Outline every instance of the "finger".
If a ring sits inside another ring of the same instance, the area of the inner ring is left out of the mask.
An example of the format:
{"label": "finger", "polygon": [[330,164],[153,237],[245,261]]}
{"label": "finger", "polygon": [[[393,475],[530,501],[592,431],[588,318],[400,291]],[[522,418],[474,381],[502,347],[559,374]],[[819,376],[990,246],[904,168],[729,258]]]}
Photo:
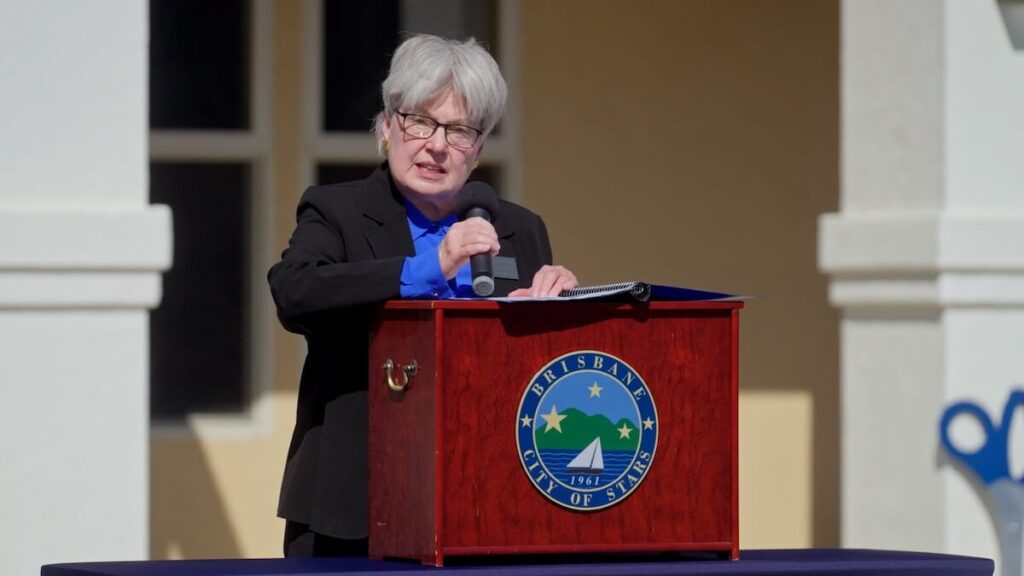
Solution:
{"label": "finger", "polygon": [[475,233],[483,233],[496,239],[497,237],[496,230],[490,222],[478,217],[474,217],[469,219],[455,223],[452,227],[450,231],[460,230]]}
{"label": "finger", "polygon": [[519,288],[509,293],[507,297],[514,298],[530,297],[530,290],[527,288]]}
{"label": "finger", "polygon": [[500,247],[496,235],[485,230],[453,229],[445,236],[444,242],[447,248],[456,258],[468,257],[472,255],[484,252],[490,252],[495,253]]}
{"label": "finger", "polygon": [[535,275],[531,287],[531,295],[534,297],[543,297],[548,295],[551,285],[555,279],[551,276],[553,271],[552,267],[548,265],[544,265]]}
{"label": "finger", "polygon": [[530,297],[534,298],[538,297],[538,283],[543,271],[543,267],[536,272],[534,276],[528,289]]}
{"label": "finger", "polygon": [[460,256],[467,258],[479,254],[490,253],[492,256],[497,254],[501,246],[496,242],[491,242],[484,239],[474,239],[461,246]]}
{"label": "finger", "polygon": [[576,278],[570,271],[561,266],[556,266],[551,268],[549,277],[551,282],[545,295],[550,296],[558,296],[564,291],[576,286]]}
{"label": "finger", "polygon": [[464,228],[457,230],[453,228],[447,235],[452,237],[452,241],[457,245],[465,247],[472,245],[484,244],[487,248],[481,249],[475,246],[470,255],[482,252],[489,251],[496,254],[500,248],[500,245],[496,234],[492,228],[477,227],[469,228]]}
{"label": "finger", "polygon": [[539,287],[539,291],[542,297],[557,296],[557,291],[555,291],[555,286],[557,285],[558,277],[558,270],[549,270],[545,275],[542,282]]}
{"label": "finger", "polygon": [[446,278],[450,279],[454,276],[458,269],[465,265],[474,254],[493,252],[494,248],[493,244],[486,238],[479,238],[467,241],[453,236],[446,236],[438,248],[439,263]]}
{"label": "finger", "polygon": [[575,276],[571,271],[563,269],[563,273],[560,277],[557,284],[557,290],[559,294],[564,291],[572,289],[578,286],[578,282]]}

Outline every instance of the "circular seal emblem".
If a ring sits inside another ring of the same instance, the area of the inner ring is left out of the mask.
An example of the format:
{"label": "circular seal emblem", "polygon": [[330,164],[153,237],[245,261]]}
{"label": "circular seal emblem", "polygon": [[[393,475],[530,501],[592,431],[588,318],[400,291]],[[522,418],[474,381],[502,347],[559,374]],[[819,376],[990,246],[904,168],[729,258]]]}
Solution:
{"label": "circular seal emblem", "polygon": [[560,506],[579,511],[599,510],[616,504],[630,495],[645,478],[652,464],[657,443],[658,419],[654,401],[643,378],[623,360],[601,351],[584,350],[569,353],[553,360],[536,373],[524,390],[517,415],[517,449],[525,472],[535,487],[546,497]]}

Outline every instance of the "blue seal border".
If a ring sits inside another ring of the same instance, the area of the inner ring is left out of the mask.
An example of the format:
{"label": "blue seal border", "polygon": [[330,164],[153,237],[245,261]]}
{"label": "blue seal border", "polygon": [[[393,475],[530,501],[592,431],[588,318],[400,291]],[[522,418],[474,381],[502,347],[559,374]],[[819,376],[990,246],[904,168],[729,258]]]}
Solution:
{"label": "blue seal border", "polygon": [[[598,350],[576,350],[557,357],[538,370],[525,386],[516,415],[516,444],[518,457],[531,484],[550,501],[568,509],[587,512],[601,510],[618,504],[631,495],[646,477],[653,463],[656,452],[660,425],[654,400],[644,379],[632,366],[617,356]],[[649,419],[654,423],[649,429],[642,425],[639,427],[640,441],[632,461],[623,473],[610,482],[597,487],[571,487],[555,478],[544,463],[535,445],[534,432],[540,406],[548,392],[566,375],[584,372],[599,372],[618,381],[633,400],[642,421]],[[619,375],[593,368],[598,358],[604,367],[617,364],[626,370]],[[562,372],[549,382],[545,377],[546,372],[551,377],[555,368]],[[528,426],[522,425],[523,417],[530,417],[535,424]],[[572,364],[566,361],[573,358]]]}

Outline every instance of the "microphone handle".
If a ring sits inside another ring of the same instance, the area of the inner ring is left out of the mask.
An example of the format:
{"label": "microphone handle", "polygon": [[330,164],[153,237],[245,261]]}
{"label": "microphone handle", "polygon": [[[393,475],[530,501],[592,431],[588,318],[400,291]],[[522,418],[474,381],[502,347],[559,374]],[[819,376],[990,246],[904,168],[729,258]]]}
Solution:
{"label": "microphone handle", "polygon": [[[471,256],[470,260],[472,280],[472,285],[474,293],[482,297],[490,296],[494,291],[493,268],[493,259],[491,254],[488,252]],[[488,210],[482,207],[476,206],[466,211],[465,218],[476,217],[480,217],[490,222],[491,216]]]}
{"label": "microphone handle", "polygon": [[490,296],[494,291],[493,268],[493,260],[492,255],[488,252],[477,254],[470,257],[470,261],[472,277],[472,285],[474,293],[482,297]]}

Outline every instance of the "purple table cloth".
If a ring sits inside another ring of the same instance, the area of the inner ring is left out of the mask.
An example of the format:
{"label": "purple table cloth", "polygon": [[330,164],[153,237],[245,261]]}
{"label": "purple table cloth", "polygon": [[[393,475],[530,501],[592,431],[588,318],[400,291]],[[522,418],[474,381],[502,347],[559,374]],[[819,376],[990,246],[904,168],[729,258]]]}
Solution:
{"label": "purple table cloth", "polygon": [[801,549],[797,550],[743,550],[739,561],[681,557],[677,555],[524,557],[510,556],[472,560],[458,559],[459,564],[436,568],[409,563],[351,558],[198,560],[55,564],[42,567],[41,576],[249,576],[345,575],[364,576],[374,574],[396,575],[428,572],[498,576],[578,576],[747,575],[907,576],[991,576],[995,567],[990,559],[937,554],[889,551],[838,549]]}

